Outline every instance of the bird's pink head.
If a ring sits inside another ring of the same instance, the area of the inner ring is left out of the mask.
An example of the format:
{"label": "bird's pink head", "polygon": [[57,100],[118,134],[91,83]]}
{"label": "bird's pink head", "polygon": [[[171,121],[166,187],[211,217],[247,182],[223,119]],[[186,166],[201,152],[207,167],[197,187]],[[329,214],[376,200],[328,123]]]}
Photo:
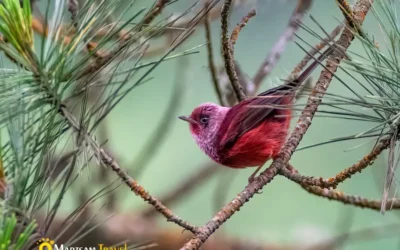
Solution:
{"label": "bird's pink head", "polygon": [[189,123],[189,127],[192,135],[196,141],[199,146],[204,150],[207,145],[211,145],[212,141],[217,133],[220,126],[229,108],[223,107],[213,103],[204,103],[195,108],[189,116],[180,116],[179,118]]}

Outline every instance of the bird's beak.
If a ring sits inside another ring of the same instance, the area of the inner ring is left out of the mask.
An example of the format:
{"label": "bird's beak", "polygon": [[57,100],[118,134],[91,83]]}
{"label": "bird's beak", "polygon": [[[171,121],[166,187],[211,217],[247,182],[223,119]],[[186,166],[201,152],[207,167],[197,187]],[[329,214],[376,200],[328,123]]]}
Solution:
{"label": "bird's beak", "polygon": [[178,118],[184,121],[194,124],[198,124],[198,123],[197,121],[193,119],[188,116],[179,116]]}

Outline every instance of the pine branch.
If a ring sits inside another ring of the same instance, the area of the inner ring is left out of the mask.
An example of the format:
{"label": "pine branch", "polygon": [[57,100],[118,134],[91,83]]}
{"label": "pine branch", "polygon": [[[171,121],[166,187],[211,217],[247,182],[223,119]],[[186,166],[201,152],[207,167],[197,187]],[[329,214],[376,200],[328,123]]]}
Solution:
{"label": "pine branch", "polygon": [[[51,105],[51,109],[55,115],[54,118],[58,117],[57,113],[63,118],[60,123],[62,127],[61,131],[66,131],[65,127],[65,123],[70,127],[76,136],[76,144],[78,148],[88,146],[92,149],[94,156],[98,163],[113,170],[118,176],[135,194],[139,196],[166,217],[168,221],[173,222],[194,233],[197,233],[197,228],[177,216],[157,199],[149,194],[139,183],[127,174],[111,156],[111,155],[100,146],[97,143],[90,133],[88,128],[90,120],[97,112],[89,112],[89,117],[83,117],[86,111],[86,101],[82,106],[82,116],[79,120],[75,118],[62,102],[64,96],[58,92],[64,82],[64,80],[52,76],[61,73],[57,72],[50,75],[44,74],[39,74],[33,69],[43,67],[37,60],[29,60],[36,57],[34,53],[27,53],[27,58],[33,65],[32,70],[36,76],[33,82],[29,82],[34,86],[44,86],[39,94],[43,93],[45,101],[41,103],[41,107]],[[77,67],[77,65],[67,65],[69,59],[73,58],[77,48],[76,44],[87,39],[87,31],[92,27],[94,21],[87,23],[83,32],[66,48],[59,50],[62,57],[61,62],[57,62],[54,68],[60,69],[59,65]],[[95,68],[91,67],[87,70],[81,69],[85,73],[91,73],[104,66],[114,59],[115,55],[126,51],[128,46],[133,42],[135,38],[131,38],[119,46],[111,55],[101,59],[99,63],[95,64]],[[66,189],[69,185],[69,177],[72,172],[75,161],[78,154],[75,154],[73,162],[68,172],[68,177],[61,180],[62,186],[62,194],[57,197],[55,206],[51,210],[51,216],[46,220],[44,228],[46,232],[55,215]],[[173,51],[193,33],[190,28],[181,38],[171,45],[171,49],[158,61],[153,66],[153,67],[142,76],[140,82],[160,63]],[[27,43],[17,43],[20,41],[14,41],[13,46],[15,49],[22,48],[18,51],[25,54],[34,45]],[[113,94],[106,102],[104,106],[113,107],[107,102],[110,100],[117,100],[114,105],[122,98],[116,94],[117,99]],[[109,112],[105,112],[95,123],[92,128],[93,129],[100,119],[104,117]],[[25,31],[31,29],[31,25],[27,25],[23,22],[19,22],[26,26]],[[58,138],[63,132],[59,132],[56,137],[49,133],[52,139]],[[58,29],[57,22],[53,25],[54,30]],[[29,115],[29,108],[22,111]],[[19,8],[15,8],[10,11],[21,11]],[[16,33],[9,35],[9,38],[18,33],[16,31],[12,31]],[[124,92],[125,95],[135,86]],[[126,81],[119,85],[121,89]],[[31,37],[26,37],[28,43]],[[72,82],[77,79],[67,79]],[[55,38],[52,45],[55,47]],[[46,119],[43,116],[39,121]],[[94,18],[91,20],[100,20]],[[129,24],[126,21],[124,25]],[[110,107],[107,111],[111,111]],[[24,162],[24,157],[21,162]],[[43,137],[47,140],[49,138]]]}
{"label": "pine branch", "polygon": [[334,28],[330,34],[319,43],[312,48],[301,61],[297,65],[292,71],[290,75],[294,76],[300,73],[308,63],[312,60],[314,56],[326,46],[330,42],[337,37],[342,30],[344,25],[340,24]]}
{"label": "pine branch", "polygon": [[156,157],[157,153],[165,140],[169,134],[170,129],[171,130],[172,126],[176,120],[175,117],[178,110],[182,102],[186,92],[186,85],[187,80],[184,76],[188,70],[187,67],[188,63],[184,62],[181,58],[182,61],[178,61],[178,63],[175,83],[170,100],[166,107],[163,115],[158,123],[156,128],[139,152],[137,157],[130,165],[134,167],[133,172],[138,180],[148,165],[148,164],[152,158]]}
{"label": "pine branch", "polygon": [[171,0],[158,0],[156,4],[154,6],[146,15],[142,21],[139,27],[139,31],[143,26],[145,26],[149,24],[159,15],[160,15],[163,10],[170,1]]}
{"label": "pine branch", "polygon": [[92,138],[90,134],[88,134],[86,129],[80,126],[76,119],[73,116],[65,107],[61,107],[59,113],[66,121],[74,131],[78,134],[84,135],[87,138],[85,138],[92,147],[93,151],[96,153],[95,156],[99,163],[100,163],[106,167],[112,169],[129,188],[138,196],[151,205],[158,211],[169,221],[173,222],[182,227],[190,231],[195,234],[198,231],[196,227],[183,220],[178,216],[174,214],[171,210],[164,205],[157,199],[149,194],[138,182],[128,175],[128,173],[122,169],[119,165],[102,147],[98,146],[96,142]]}

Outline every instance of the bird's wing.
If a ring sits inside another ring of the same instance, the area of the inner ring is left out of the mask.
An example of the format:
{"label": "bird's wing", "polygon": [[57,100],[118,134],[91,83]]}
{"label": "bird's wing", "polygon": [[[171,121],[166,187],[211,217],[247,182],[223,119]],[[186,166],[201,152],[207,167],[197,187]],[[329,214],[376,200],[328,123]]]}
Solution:
{"label": "bird's wing", "polygon": [[[258,126],[269,117],[274,117],[276,113],[276,105],[281,105],[290,104],[294,97],[293,93],[305,80],[309,76],[319,63],[321,61],[332,53],[334,49],[332,47],[327,49],[324,53],[320,55],[318,59],[313,62],[307,69],[303,71],[301,75],[291,82],[268,90],[260,94],[256,97],[242,102],[234,106],[229,110],[224,119],[217,134],[217,146],[224,149],[232,147],[235,143],[242,135]],[[250,107],[252,106],[264,106],[262,107]],[[285,109],[290,107],[281,107]]]}
{"label": "bird's wing", "polygon": [[[273,106],[282,104],[285,99],[293,97],[288,96],[289,91],[285,88],[287,87],[283,85],[276,88],[271,89],[259,95],[261,98],[256,97],[242,102],[236,105],[229,110],[224,119],[218,132],[217,136],[219,143],[219,147],[224,149],[232,147],[241,136],[259,125],[269,117],[275,116],[276,107]],[[252,106],[263,106],[261,107],[250,107]]]}

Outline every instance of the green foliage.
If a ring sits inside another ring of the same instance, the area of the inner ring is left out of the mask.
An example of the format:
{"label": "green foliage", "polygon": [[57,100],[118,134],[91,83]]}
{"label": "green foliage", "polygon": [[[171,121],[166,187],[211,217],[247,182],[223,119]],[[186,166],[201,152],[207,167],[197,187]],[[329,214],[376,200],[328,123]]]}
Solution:
{"label": "green foliage", "polygon": [[[21,8],[19,1],[15,0],[4,0],[2,5],[0,5],[0,32],[4,35],[3,39],[0,43],[0,48],[8,55],[21,64],[33,70],[34,60],[35,60],[33,50],[34,42],[33,37],[31,8],[29,0],[24,0]],[[33,64],[31,66],[29,62]]]}
{"label": "green foliage", "polygon": [[[348,51],[344,66],[338,66],[351,80],[344,80],[337,74],[333,77],[349,91],[339,94],[327,93],[317,116],[330,118],[362,121],[372,125],[370,129],[362,131],[356,134],[333,139],[329,141],[320,143],[302,148],[303,149],[330,143],[361,138],[379,138],[393,133],[400,121],[400,86],[399,82],[400,70],[399,60],[400,56],[400,27],[398,23],[396,4],[395,1],[390,1],[378,0],[372,8],[372,11],[381,30],[384,43],[387,50],[382,50],[374,38],[364,30],[359,34],[353,31],[353,34],[362,45],[365,51],[365,55],[358,54]],[[305,30],[319,39],[324,39],[309,27],[304,27]],[[315,19],[313,19],[316,24],[322,29],[322,28]]]}
{"label": "green foliage", "polygon": [[[37,225],[34,221],[30,222],[27,226],[22,229],[22,233],[19,229],[17,222],[17,217],[13,214],[4,218],[0,216],[0,250],[10,250],[8,249],[18,250],[22,249],[27,243],[30,237],[34,231]],[[16,238],[12,235],[19,231],[20,232]]]}
{"label": "green foliage", "polygon": [[[148,48],[149,40],[160,34],[179,17],[169,22],[163,20],[153,25],[143,25],[141,22],[145,9],[134,8],[135,0],[128,7],[125,0],[107,1],[87,0],[74,17],[73,26],[65,28],[63,21],[67,11],[67,0],[48,1],[53,5],[47,8],[45,15],[47,29],[46,37],[39,41],[40,49],[35,52],[30,1],[24,0],[21,6],[18,0],[5,0],[0,6],[0,32],[3,36],[0,42],[0,48],[11,62],[17,65],[16,69],[0,68],[0,128],[6,140],[1,149],[2,166],[7,189],[0,201],[0,209],[3,213],[4,219],[0,223],[0,229],[4,232],[3,243],[11,242],[11,232],[15,223],[15,213],[29,221],[33,221],[34,214],[46,208],[47,216],[39,231],[45,235],[57,213],[63,198],[76,179],[97,153],[93,146],[98,144],[91,135],[100,123],[127,94],[137,87],[149,80],[148,76],[159,64],[166,60],[195,53],[196,48],[170,56],[171,52],[180,44],[178,40],[159,60],[141,63],[143,56]],[[48,161],[72,134],[74,139],[72,153],[66,166],[57,175],[55,166],[49,166]],[[14,247],[22,247],[35,229],[35,224],[30,223],[16,239]],[[64,223],[65,230],[69,227],[75,215],[88,204],[93,202],[104,192],[110,192],[108,186],[75,211]],[[88,103],[88,90],[101,89],[100,98],[94,103]],[[79,109],[80,117],[76,118],[68,109],[74,109],[73,99],[80,99]],[[122,6],[124,10],[115,20],[115,24],[111,25],[105,21]],[[99,39],[95,39],[97,31],[104,29],[108,31]],[[123,30],[130,35],[125,39],[120,38],[119,33]],[[92,41],[98,42],[95,47],[90,46]],[[187,30],[181,35],[184,41]],[[64,34],[72,34],[66,40]]]}
{"label": "green foliage", "polygon": [[[344,80],[336,73],[335,77],[349,92],[341,94],[327,93],[323,103],[324,109],[318,111],[322,116],[366,122],[370,128],[349,136],[337,138],[302,148],[303,149],[341,141],[365,138],[372,138],[372,142],[378,143],[383,138],[390,139],[388,164],[381,209],[384,213],[388,197],[399,161],[398,154],[395,153],[398,139],[400,119],[400,28],[397,10],[398,1],[377,0],[371,9],[382,33],[377,37],[382,38],[383,50],[375,38],[363,30],[359,33],[353,30],[354,35],[364,48],[365,54],[361,55],[350,51],[346,52],[345,66],[338,66],[351,80]],[[312,29],[306,28],[308,32],[321,39]]]}

